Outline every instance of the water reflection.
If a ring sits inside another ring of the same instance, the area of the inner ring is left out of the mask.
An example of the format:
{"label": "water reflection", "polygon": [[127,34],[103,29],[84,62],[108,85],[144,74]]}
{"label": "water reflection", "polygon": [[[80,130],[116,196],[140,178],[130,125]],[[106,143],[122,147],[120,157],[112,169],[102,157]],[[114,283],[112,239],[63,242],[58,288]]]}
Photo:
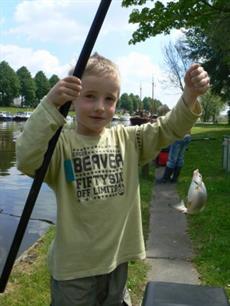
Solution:
{"label": "water reflection", "polygon": [[[0,274],[10,247],[25,203],[32,183],[32,179],[20,173],[15,166],[15,140],[19,133],[22,131],[24,123],[20,122],[0,122],[0,195],[1,193],[0,202]],[[55,222],[56,214],[56,208],[54,195],[47,185],[43,184],[36,203],[29,223],[18,255],[19,255],[32,244],[46,231],[50,224],[41,220],[47,220]]]}
{"label": "water reflection", "polygon": [[15,158],[15,152],[14,131],[14,126],[16,126],[9,122],[0,122],[0,174],[1,176],[9,174],[8,169],[12,167],[13,165],[13,161]]}

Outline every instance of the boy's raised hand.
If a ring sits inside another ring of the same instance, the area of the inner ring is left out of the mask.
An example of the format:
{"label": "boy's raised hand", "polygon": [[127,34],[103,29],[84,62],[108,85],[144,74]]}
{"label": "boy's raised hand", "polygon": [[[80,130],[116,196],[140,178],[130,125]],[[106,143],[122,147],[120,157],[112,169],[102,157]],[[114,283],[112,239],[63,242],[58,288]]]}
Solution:
{"label": "boy's raised hand", "polygon": [[210,80],[208,74],[204,69],[203,67],[198,64],[192,64],[191,66],[186,73],[184,78],[185,84],[183,95],[185,102],[188,106],[192,106],[195,102],[198,96],[203,95],[208,89],[210,85]]}
{"label": "boy's raised hand", "polygon": [[46,96],[47,102],[53,105],[58,108],[59,107],[66,103],[67,101],[71,101],[77,98],[79,95],[82,88],[81,84],[81,80],[76,77],[72,76],[68,76],[68,77],[58,81],[50,90]]}

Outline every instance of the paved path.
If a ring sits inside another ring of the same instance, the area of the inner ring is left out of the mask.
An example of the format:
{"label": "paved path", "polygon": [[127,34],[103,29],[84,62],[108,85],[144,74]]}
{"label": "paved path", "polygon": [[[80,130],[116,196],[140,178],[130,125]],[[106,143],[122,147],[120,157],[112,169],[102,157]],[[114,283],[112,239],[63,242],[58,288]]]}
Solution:
{"label": "paved path", "polygon": [[[170,206],[180,202],[180,199],[176,191],[176,184],[172,184],[156,184],[154,187],[154,194],[151,205],[150,212],[150,231],[149,238],[147,242],[147,262],[150,264],[151,268],[148,274],[148,281],[160,281],[191,284],[200,284],[198,273],[191,262],[193,256],[193,252],[190,240],[187,233],[187,229],[186,216]],[[156,177],[160,178],[164,170],[164,168],[156,168]]]}

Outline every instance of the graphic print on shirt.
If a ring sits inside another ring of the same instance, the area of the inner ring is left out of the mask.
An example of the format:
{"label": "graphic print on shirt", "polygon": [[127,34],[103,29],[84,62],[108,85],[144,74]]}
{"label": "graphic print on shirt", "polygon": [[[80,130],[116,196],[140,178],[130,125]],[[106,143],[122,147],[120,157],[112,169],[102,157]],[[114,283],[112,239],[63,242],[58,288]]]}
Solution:
{"label": "graphic print on shirt", "polygon": [[76,149],[72,151],[74,171],[76,182],[76,191],[77,197],[80,202],[83,202],[95,199],[104,199],[110,197],[120,196],[124,194],[123,163],[122,156],[118,147],[106,146],[94,146],[90,147],[85,147],[81,149]]}

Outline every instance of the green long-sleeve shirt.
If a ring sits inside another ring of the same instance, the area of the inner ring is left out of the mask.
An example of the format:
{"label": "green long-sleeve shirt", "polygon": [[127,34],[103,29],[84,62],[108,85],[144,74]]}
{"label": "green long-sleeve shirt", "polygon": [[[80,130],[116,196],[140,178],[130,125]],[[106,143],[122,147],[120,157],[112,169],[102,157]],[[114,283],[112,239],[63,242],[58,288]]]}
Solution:
{"label": "green long-sleeve shirt", "polygon": [[[161,149],[176,139],[183,137],[192,126],[200,114],[200,108],[197,103],[197,113],[192,113],[180,99],[175,108],[164,117],[159,117],[156,123],[125,127],[121,125],[107,129],[98,137],[83,136],[77,133],[75,129],[64,129],[60,136],[50,163],[45,179],[56,195],[57,207],[57,213],[56,236],[49,250],[49,269],[52,276],[58,280],[65,280],[108,273],[115,269],[117,265],[135,259],[141,259],[145,257],[145,252],[142,228],[138,172],[139,166],[155,158]],[[32,177],[42,163],[49,141],[57,129],[65,123],[64,117],[51,105],[44,99],[36,109],[26,123],[22,134],[18,139],[16,145],[16,155],[18,169]]]}

